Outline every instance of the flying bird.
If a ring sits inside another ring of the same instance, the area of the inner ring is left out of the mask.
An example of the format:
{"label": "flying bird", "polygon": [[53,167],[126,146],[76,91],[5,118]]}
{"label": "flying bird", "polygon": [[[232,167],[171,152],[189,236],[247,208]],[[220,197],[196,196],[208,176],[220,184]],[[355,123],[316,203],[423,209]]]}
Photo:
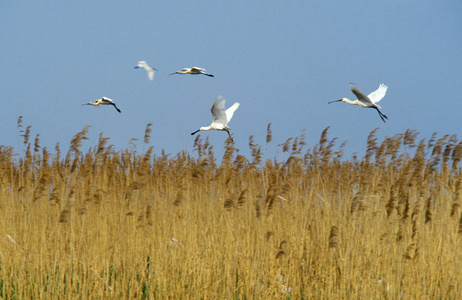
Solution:
{"label": "flying bird", "polygon": [[154,70],[158,70],[154,68],[152,68],[145,62],[147,61],[139,61],[137,66],[133,67],[136,68],[144,68],[147,72],[148,78],[152,81],[154,78]]}
{"label": "flying bird", "polygon": [[387,91],[388,86],[382,83],[380,84],[378,89],[367,96],[354,84],[350,82],[350,87],[351,91],[355,94],[358,99],[353,101],[346,98],[342,98],[342,99],[329,102],[329,104],[335,102],[344,102],[349,104],[356,105],[367,108],[372,108],[376,109],[383,122],[386,122],[385,119],[388,120],[387,116],[380,111],[381,107],[377,104],[385,95]]}
{"label": "flying bird", "polygon": [[81,105],[92,105],[96,107],[98,107],[101,105],[110,105],[114,106],[115,109],[120,113],[121,113],[121,111],[112,100],[106,97],[102,97],[102,98],[95,101],[96,102],[91,102],[83,104]]}
{"label": "flying bird", "polygon": [[222,96],[218,96],[211,108],[212,118],[212,122],[210,126],[202,127],[196,131],[190,134],[193,135],[200,131],[217,130],[226,131],[230,138],[232,142],[233,140],[229,132],[230,128],[227,125],[232,118],[235,111],[239,107],[240,103],[236,102],[232,106],[225,110],[225,98]]}
{"label": "flying bird", "polygon": [[190,74],[195,75],[202,74],[210,77],[214,77],[214,75],[206,73],[206,70],[201,68],[195,67],[191,68],[184,68],[180,71],[173,73],[169,75],[180,74]]}

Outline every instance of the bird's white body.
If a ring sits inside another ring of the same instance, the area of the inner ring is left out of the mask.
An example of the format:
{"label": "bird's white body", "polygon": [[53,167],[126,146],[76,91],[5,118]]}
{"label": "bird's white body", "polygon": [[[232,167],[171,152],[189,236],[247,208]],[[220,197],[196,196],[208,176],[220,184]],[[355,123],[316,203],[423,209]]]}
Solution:
{"label": "bird's white body", "polygon": [[112,99],[106,97],[102,97],[102,98],[95,101],[96,102],[91,102],[83,104],[81,105],[91,105],[97,107],[98,107],[101,105],[110,105],[114,106],[115,109],[120,113],[121,113],[120,109],[118,108]]}
{"label": "bird's white body", "polygon": [[202,68],[195,67],[191,68],[184,68],[180,71],[173,73],[169,75],[180,74],[190,74],[195,75],[202,74],[210,77],[214,77],[214,75],[206,73],[206,70]]}
{"label": "bird's white body", "polygon": [[147,75],[150,80],[152,81],[154,78],[154,74],[155,76],[154,70],[158,70],[156,69],[151,67],[145,62],[147,61],[139,61],[137,66],[133,68],[143,68],[147,71]]}
{"label": "bird's white body", "polygon": [[192,135],[200,131],[217,130],[227,131],[231,139],[231,136],[229,132],[230,128],[227,125],[231,120],[235,111],[236,111],[240,104],[237,102],[232,105],[232,106],[225,110],[225,99],[223,96],[219,96],[215,101],[211,108],[212,117],[212,121],[211,125],[203,127],[196,131],[190,134]]}
{"label": "bird's white body", "polygon": [[347,103],[347,104],[356,105],[366,108],[373,108],[377,110],[381,118],[385,123],[385,119],[388,119],[386,115],[385,115],[380,111],[381,107],[377,104],[385,95],[387,91],[388,86],[382,83],[380,84],[378,89],[368,95],[364,94],[355,84],[350,83],[350,88],[352,92],[356,95],[358,99],[354,100],[350,100],[347,98],[343,98],[339,100],[328,102],[330,103],[335,102],[339,102],[339,101]]}

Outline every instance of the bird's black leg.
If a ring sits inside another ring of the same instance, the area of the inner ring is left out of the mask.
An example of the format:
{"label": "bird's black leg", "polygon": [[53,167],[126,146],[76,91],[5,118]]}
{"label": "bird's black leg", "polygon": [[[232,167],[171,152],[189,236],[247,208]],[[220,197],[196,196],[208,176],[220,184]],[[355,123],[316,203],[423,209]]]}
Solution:
{"label": "bird's black leg", "polygon": [[121,113],[121,111],[113,102],[112,104],[119,113]]}
{"label": "bird's black leg", "polygon": [[378,108],[374,107],[377,111],[379,115],[384,123],[386,122],[385,119],[389,120],[388,119],[387,116],[382,113]]}
{"label": "bird's black leg", "polygon": [[230,130],[224,129],[228,134],[230,139],[231,139],[232,142],[234,142],[232,137],[229,131]]}

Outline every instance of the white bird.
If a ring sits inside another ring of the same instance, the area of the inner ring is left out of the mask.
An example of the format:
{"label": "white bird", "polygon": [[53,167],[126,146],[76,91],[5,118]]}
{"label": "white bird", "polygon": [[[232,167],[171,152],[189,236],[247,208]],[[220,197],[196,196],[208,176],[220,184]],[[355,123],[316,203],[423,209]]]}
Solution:
{"label": "white bird", "polygon": [[158,70],[154,68],[152,68],[145,62],[147,61],[139,61],[137,66],[133,67],[136,68],[144,68],[147,72],[148,78],[152,81],[154,78],[154,70]]}
{"label": "white bird", "polygon": [[205,69],[200,68],[196,67],[192,67],[194,68],[184,68],[180,71],[173,73],[169,75],[180,74],[190,74],[194,75],[201,74],[211,77],[213,77],[215,76],[211,74],[207,74]]}
{"label": "white bird", "polygon": [[372,108],[376,109],[384,123],[386,118],[388,120],[387,116],[380,111],[381,107],[377,104],[385,95],[387,91],[388,86],[382,83],[380,84],[378,89],[367,96],[354,84],[350,82],[350,88],[352,92],[356,95],[358,99],[353,101],[346,98],[342,98],[342,99],[329,102],[329,104],[335,102],[339,102],[339,101],[354,105],[356,105],[367,108]]}
{"label": "white bird", "polygon": [[96,107],[98,107],[101,105],[110,105],[114,106],[115,109],[120,113],[121,113],[121,111],[112,100],[106,97],[102,97],[102,98],[95,101],[96,102],[91,102],[83,104],[81,105],[92,105]]}
{"label": "white bird", "polygon": [[225,111],[225,98],[222,96],[218,96],[211,108],[211,112],[212,114],[213,120],[210,126],[202,127],[196,131],[190,134],[193,135],[199,131],[218,130],[226,131],[233,142],[233,140],[229,132],[230,128],[227,125],[232,118],[235,111],[239,107],[240,103],[237,102],[235,103]]}

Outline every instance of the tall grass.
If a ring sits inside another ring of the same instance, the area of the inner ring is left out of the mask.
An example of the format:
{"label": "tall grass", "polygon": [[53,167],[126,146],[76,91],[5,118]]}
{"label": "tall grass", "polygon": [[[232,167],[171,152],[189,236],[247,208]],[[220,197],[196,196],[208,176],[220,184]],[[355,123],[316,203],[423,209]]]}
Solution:
{"label": "tall grass", "polygon": [[[23,150],[17,158],[13,148],[0,145],[0,299],[50,298],[197,299],[287,298],[292,299],[390,299],[403,297],[409,299],[457,299],[462,293],[462,210],[461,143],[454,135],[418,140],[418,133],[413,130],[377,141],[375,130],[370,133],[364,158],[343,158],[344,143],[337,147],[337,140],[328,138],[328,127],[322,132],[319,143],[308,149],[304,135],[290,138],[279,146],[287,159],[265,159],[260,146],[249,137],[250,158],[240,155],[230,140],[226,140],[223,158],[216,158],[211,144],[199,135],[195,140],[193,156],[184,151],[174,155],[153,156],[153,146],[140,155],[133,147],[117,152],[101,134],[96,145],[85,152],[81,151],[82,141],[87,139],[88,126],[74,136],[67,154],[63,155],[58,144],[53,154],[40,146],[38,134],[30,144],[30,126],[24,132],[21,118],[18,124],[18,151],[21,137]],[[143,143],[149,144],[151,127],[148,123]],[[266,142],[273,143],[269,125]]]}

